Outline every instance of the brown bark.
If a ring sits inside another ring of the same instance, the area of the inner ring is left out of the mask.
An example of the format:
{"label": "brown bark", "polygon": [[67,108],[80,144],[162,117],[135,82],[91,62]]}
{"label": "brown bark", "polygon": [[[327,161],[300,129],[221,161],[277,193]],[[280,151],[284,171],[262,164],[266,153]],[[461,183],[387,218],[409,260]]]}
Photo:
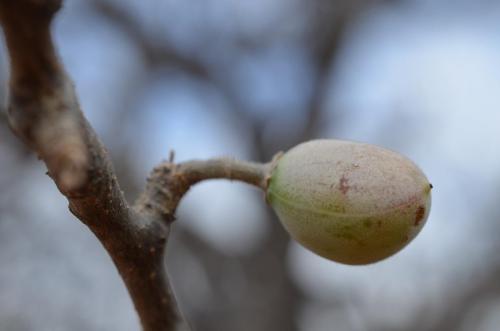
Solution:
{"label": "brown bark", "polygon": [[71,212],[95,234],[112,258],[131,296],[145,331],[187,330],[188,326],[181,317],[174,297],[171,292],[164,264],[164,255],[170,227],[177,205],[190,186],[204,179],[215,178],[237,179],[264,188],[270,164],[248,163],[227,159],[188,162],[177,165],[167,162],[154,169],[143,193],[133,208],[126,201],[118,183],[108,154],[82,113],[71,81],[58,58],[51,38],[50,27],[53,17],[61,6],[62,0],[0,0],[0,20],[5,34],[11,62],[11,72],[8,120],[12,129],[46,164],[49,175],[68,200]]}

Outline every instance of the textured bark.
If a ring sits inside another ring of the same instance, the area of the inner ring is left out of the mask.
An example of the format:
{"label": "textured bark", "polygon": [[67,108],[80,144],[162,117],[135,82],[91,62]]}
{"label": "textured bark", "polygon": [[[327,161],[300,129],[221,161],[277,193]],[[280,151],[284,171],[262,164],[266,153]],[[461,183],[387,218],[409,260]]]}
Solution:
{"label": "textured bark", "polygon": [[80,109],[73,85],[58,58],[52,40],[50,30],[52,19],[61,6],[62,0],[0,0],[0,20],[5,34],[11,62],[11,70],[8,121],[11,128],[45,163],[48,169],[48,174],[68,200],[71,212],[90,228],[106,249],[116,266],[131,296],[145,331],[187,330],[188,326],[181,317],[174,297],[171,292],[164,264],[164,254],[170,227],[178,203],[190,186],[203,179],[216,178],[238,179],[263,188],[270,165],[241,162],[227,159],[188,162],[178,165],[167,162],[154,169],[144,192],[133,209],[126,201],[118,183],[109,156]]}

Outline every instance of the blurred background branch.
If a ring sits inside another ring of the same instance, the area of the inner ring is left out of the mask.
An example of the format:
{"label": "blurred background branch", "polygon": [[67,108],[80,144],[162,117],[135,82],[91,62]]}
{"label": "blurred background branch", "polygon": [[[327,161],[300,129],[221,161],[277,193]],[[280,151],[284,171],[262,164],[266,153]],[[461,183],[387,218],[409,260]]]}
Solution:
{"label": "blurred background branch", "polygon": [[[336,137],[377,143],[410,156],[428,174],[436,188],[433,208],[428,224],[417,240],[397,256],[374,266],[349,268],[324,261],[301,250],[289,240],[274,216],[264,207],[261,193],[236,184],[208,183],[195,187],[181,204],[168,251],[167,262],[180,303],[195,330],[263,330],[340,331],[413,330],[497,331],[500,304],[496,280],[499,274],[495,233],[499,230],[496,204],[499,158],[494,142],[498,139],[498,37],[499,3],[483,1],[325,1],[286,0],[260,1],[128,1],[94,0],[69,3],[55,30],[62,58],[75,78],[83,106],[110,151],[127,198],[136,197],[150,168],[175,148],[179,160],[226,155],[264,162],[279,150],[285,150],[303,140],[319,137]],[[92,237],[63,211],[65,207],[33,160],[0,124],[0,185],[6,189],[0,196],[0,328],[8,330],[52,330],[56,327],[74,330],[137,330],[138,323],[114,272]],[[1,50],[0,85],[6,88],[5,54]],[[39,214],[35,215],[19,201],[29,196]],[[111,301],[120,303],[110,310],[101,309]],[[53,234],[64,230],[66,242]],[[55,283],[66,291],[52,292]],[[23,183],[13,183],[23,173]],[[204,209],[202,219],[195,212]]]}

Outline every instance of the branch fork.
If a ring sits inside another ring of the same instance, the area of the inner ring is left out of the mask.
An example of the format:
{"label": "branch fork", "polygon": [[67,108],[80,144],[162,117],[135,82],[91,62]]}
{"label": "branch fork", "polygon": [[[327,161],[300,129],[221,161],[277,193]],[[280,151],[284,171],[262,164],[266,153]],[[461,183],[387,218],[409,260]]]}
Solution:
{"label": "branch fork", "polygon": [[9,105],[7,118],[12,131],[45,162],[49,174],[61,192],[68,199],[70,211],[94,233],[110,255],[130,294],[140,318],[144,331],[178,331],[190,329],[183,319],[171,291],[164,263],[164,255],[171,224],[174,220],[175,211],[181,199],[191,186],[203,180],[221,178],[242,181],[266,190],[276,158],[271,162],[262,164],[226,158],[175,163],[172,153],[169,160],[154,168],[141,195],[133,206],[126,201],[121,190],[108,154],[82,113],[71,81],[58,58],[51,38],[50,27],[54,16],[61,6],[63,0],[0,0],[0,23],[5,34],[11,65]]}

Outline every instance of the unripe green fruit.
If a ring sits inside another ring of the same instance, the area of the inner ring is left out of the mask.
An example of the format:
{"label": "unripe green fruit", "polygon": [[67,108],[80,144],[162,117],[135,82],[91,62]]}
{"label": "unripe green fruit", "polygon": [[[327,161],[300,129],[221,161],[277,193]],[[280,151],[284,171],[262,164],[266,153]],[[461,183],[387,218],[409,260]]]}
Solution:
{"label": "unripe green fruit", "polygon": [[406,246],[421,230],[429,213],[431,202],[431,185],[426,177],[414,163],[399,154],[373,145],[339,140],[316,140],[300,144],[287,152],[276,161],[276,165],[272,172],[267,193],[267,198],[285,228],[295,240],[319,255],[335,261],[347,264],[366,264],[375,262],[390,256]]}

